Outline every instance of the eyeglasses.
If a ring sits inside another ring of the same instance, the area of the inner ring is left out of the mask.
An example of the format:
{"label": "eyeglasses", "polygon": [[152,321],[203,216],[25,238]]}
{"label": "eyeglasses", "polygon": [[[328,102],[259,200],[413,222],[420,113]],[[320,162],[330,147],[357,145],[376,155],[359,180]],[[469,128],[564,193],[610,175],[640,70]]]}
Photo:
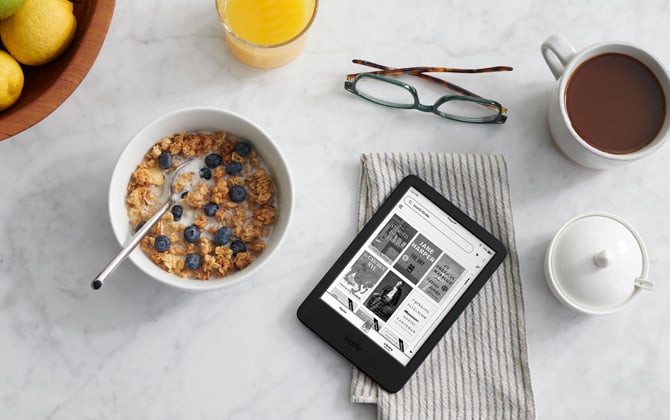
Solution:
{"label": "eyeglasses", "polygon": [[[421,67],[393,68],[363,60],[355,59],[351,62],[382,70],[370,72],[347,74],[344,86],[345,90],[374,103],[390,107],[404,109],[415,109],[426,112],[431,112],[441,117],[468,123],[504,123],[507,118],[507,109],[498,102],[484,98],[457,85],[424,73],[448,72],[453,73],[482,73],[504,71],[512,71],[512,67],[505,66],[471,69],[432,67]],[[416,89],[411,85],[389,76],[405,75],[414,76],[440,85],[459,94],[441,96],[433,105],[425,105],[420,103]]]}

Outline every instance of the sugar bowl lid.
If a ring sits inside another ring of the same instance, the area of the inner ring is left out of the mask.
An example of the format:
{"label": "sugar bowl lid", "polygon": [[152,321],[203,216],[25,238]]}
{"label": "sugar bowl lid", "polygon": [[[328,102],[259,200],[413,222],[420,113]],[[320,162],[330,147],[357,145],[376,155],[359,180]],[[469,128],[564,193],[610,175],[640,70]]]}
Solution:
{"label": "sugar bowl lid", "polygon": [[647,279],[649,262],[646,247],[641,237],[632,226],[617,216],[608,213],[596,212],[576,217],[568,221],[560,228],[549,245],[545,260],[545,276],[549,287],[559,301],[572,308],[589,314],[604,314],[617,311],[632,300],[641,289],[653,289],[653,283]]}

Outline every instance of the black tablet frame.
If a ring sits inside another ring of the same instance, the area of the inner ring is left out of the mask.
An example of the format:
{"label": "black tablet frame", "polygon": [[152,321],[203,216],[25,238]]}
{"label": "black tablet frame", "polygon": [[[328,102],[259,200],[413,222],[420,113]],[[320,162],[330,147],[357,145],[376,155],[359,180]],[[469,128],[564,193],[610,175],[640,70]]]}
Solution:
{"label": "black tablet frame", "polygon": [[[507,254],[505,246],[481,226],[420,178],[414,175],[404,178],[305,299],[298,309],[297,316],[300,321],[386,390],[393,393],[399,391],[463,311],[504,260]],[[496,253],[458,300],[433,332],[405,366],[395,359],[334,309],[320,299],[328,288],[383,221],[388,214],[412,186],[459,223],[489,246]]]}

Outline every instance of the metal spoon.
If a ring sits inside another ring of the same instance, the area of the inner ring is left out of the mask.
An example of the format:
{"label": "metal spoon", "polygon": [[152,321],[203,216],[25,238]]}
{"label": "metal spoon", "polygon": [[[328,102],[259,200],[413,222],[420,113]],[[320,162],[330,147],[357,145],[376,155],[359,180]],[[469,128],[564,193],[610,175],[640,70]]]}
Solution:
{"label": "metal spoon", "polygon": [[176,202],[175,195],[176,195],[174,182],[177,178],[178,173],[184,169],[189,164],[194,160],[190,158],[178,166],[169,176],[166,183],[169,185],[169,193],[166,201],[156,212],[150,219],[146,221],[142,227],[133,235],[129,241],[121,250],[99,274],[91,283],[91,287],[96,290],[101,288],[108,276],[112,274],[121,263],[133,250],[167,210]]}

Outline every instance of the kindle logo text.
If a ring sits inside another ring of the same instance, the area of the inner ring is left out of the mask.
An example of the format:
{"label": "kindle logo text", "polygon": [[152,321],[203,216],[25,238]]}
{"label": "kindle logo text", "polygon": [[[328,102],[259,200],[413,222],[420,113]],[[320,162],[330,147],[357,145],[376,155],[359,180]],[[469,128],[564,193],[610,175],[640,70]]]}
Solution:
{"label": "kindle logo text", "polygon": [[345,342],[348,344],[357,351],[361,351],[362,350],[362,346],[357,342],[353,340],[350,336],[346,335],[344,337]]}

